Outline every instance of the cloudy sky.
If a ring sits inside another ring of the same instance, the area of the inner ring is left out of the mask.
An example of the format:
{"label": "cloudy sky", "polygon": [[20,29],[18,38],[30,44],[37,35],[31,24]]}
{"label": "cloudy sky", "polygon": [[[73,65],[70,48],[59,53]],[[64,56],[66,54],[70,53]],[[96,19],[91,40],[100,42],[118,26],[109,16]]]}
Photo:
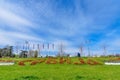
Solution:
{"label": "cloudy sky", "polygon": [[7,44],[13,45],[18,42],[30,41],[30,42],[51,43],[64,43],[66,47],[67,50],[73,52],[77,51],[81,44],[85,45],[84,49],[86,49],[86,41],[89,41],[89,45],[92,52],[97,52],[103,50],[101,49],[102,45],[106,45],[108,50],[112,52],[119,52],[120,46],[120,5],[120,1],[118,0],[0,0],[0,46],[4,46]]}

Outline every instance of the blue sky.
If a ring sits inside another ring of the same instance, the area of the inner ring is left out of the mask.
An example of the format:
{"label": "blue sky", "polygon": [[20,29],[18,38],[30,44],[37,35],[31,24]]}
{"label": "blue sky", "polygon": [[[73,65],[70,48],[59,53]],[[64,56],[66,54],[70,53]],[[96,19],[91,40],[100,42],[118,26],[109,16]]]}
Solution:
{"label": "blue sky", "polygon": [[7,44],[13,45],[18,42],[23,42],[27,40],[31,42],[48,43],[52,43],[56,44],[61,43],[61,42],[65,44],[66,48],[67,51],[72,52],[77,52],[80,45],[84,43],[84,53],[86,50],[86,46],[85,41],[90,41],[89,45],[92,52],[92,53],[96,54],[97,53],[101,53],[101,47],[102,45],[106,45],[109,52],[119,52],[120,46],[120,30],[119,32],[120,26],[120,4],[119,6],[120,1],[118,0],[67,0],[0,0],[0,46],[3,46]]}

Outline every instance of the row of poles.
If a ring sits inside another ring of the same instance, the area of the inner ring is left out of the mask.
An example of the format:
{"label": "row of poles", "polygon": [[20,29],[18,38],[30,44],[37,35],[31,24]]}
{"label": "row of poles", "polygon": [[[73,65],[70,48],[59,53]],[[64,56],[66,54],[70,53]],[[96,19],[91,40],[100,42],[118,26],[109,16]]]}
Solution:
{"label": "row of poles", "polygon": [[[45,50],[55,50],[56,48],[55,49],[55,44],[53,43],[49,44],[51,43],[45,44],[37,44],[31,43],[27,41],[25,41],[25,42],[21,44],[19,43],[16,44],[16,51],[18,54],[20,50],[27,50],[25,51],[34,50],[38,50],[40,54],[40,51]],[[90,45],[89,46],[90,42],[91,41],[86,41],[87,47],[87,52],[88,50],[87,54],[88,52],[88,56],[91,56]],[[64,48],[64,44],[61,43],[59,49],[59,50],[60,53],[64,53],[64,49],[62,48]],[[79,46],[79,50],[81,54],[84,54],[83,48],[83,44],[82,44]],[[103,53],[104,56],[107,52],[106,49],[106,46],[104,45],[102,47],[104,52]]]}
{"label": "row of poles", "polygon": [[45,44],[39,44],[31,43],[27,41],[23,42],[25,43],[17,43],[16,46],[16,53],[19,53],[20,50],[26,50],[24,51],[34,50],[38,50],[39,54],[41,52],[39,51],[46,50],[51,50],[49,49],[54,50],[55,46],[54,44],[49,44],[51,43]]}

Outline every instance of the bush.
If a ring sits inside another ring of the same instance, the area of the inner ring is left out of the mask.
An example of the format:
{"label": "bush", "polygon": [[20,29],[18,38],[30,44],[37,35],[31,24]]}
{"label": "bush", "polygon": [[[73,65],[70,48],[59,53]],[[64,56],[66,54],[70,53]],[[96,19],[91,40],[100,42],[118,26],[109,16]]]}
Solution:
{"label": "bush", "polygon": [[18,64],[18,65],[23,66],[25,65],[24,62],[20,61]]}
{"label": "bush", "polygon": [[46,64],[56,64],[58,62],[56,60],[52,58],[48,58],[46,62]]}
{"label": "bush", "polygon": [[39,62],[36,61],[33,61],[33,63],[32,61],[30,65],[35,65]]}
{"label": "bush", "polygon": [[79,58],[79,62],[75,62],[73,63],[77,65],[86,64],[84,60],[81,58]]}
{"label": "bush", "polygon": [[92,65],[96,65],[101,64],[97,62],[92,60],[93,59],[88,59],[87,62],[87,64]]}

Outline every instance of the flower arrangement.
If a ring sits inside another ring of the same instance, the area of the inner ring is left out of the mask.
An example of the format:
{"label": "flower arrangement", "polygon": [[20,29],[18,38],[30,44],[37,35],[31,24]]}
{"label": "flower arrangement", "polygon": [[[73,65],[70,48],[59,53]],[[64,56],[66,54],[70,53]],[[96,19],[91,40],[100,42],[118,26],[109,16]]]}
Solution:
{"label": "flower arrangement", "polygon": [[87,64],[92,65],[96,65],[100,64],[100,63],[91,59],[88,59],[87,62]]}
{"label": "flower arrangement", "polygon": [[71,64],[71,59],[69,58],[65,58],[61,57],[59,60],[60,65],[61,64],[64,64],[66,61],[67,64]]}
{"label": "flower arrangement", "polygon": [[39,62],[37,61],[33,61],[29,64],[31,65],[35,65]]}
{"label": "flower arrangement", "polygon": [[51,58],[49,58],[46,60],[46,64],[57,64],[58,63],[55,59]]}
{"label": "flower arrangement", "polygon": [[25,65],[23,61],[20,61],[19,63],[18,61],[18,65],[22,66],[26,66]]}
{"label": "flower arrangement", "polygon": [[78,58],[79,62],[75,62],[73,63],[77,65],[86,64],[84,60],[82,58]]}
{"label": "flower arrangement", "polygon": [[[45,59],[31,60],[26,60],[20,61],[19,60],[18,65],[23,66],[24,66],[27,61],[30,65],[35,65],[40,63],[51,64],[55,64],[59,63],[60,64],[65,64],[63,63],[69,64],[82,65],[86,64],[91,65],[99,65],[100,63],[91,59],[83,60],[85,59],[79,58],[78,57],[78,61],[74,62],[72,62],[70,58],[64,58],[62,57],[58,59],[59,58],[55,58],[49,57],[46,59],[45,57]],[[1,60],[0,59],[0,61],[1,61]]]}

